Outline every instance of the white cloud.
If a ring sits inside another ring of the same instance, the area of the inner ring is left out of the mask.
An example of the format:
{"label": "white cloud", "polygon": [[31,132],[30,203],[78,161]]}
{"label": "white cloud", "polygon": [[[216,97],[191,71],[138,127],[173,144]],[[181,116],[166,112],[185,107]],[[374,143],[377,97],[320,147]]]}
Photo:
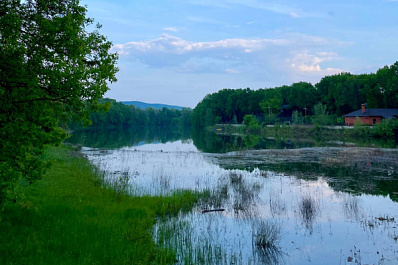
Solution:
{"label": "white cloud", "polygon": [[[160,53],[158,52],[173,54],[182,54],[215,50],[219,49],[224,50],[233,50],[236,52],[245,52],[245,53],[262,50],[269,46],[281,46],[291,44],[296,40],[282,39],[228,39],[211,42],[189,42],[178,37],[166,34],[162,34],[159,38],[150,41],[130,42],[123,44],[118,44],[113,46],[113,51],[117,51],[120,55],[124,55],[132,53],[136,54],[141,53]],[[318,40],[312,40],[313,43],[318,42]]]}
{"label": "white cloud", "polygon": [[290,12],[290,16],[293,18],[299,18],[302,17],[295,12]]}
{"label": "white cloud", "polygon": [[229,74],[240,74],[240,71],[232,69],[226,69],[225,72]]}
{"label": "white cloud", "polygon": [[302,51],[304,52],[296,53],[291,59],[287,59],[287,62],[290,63],[291,68],[298,74],[313,74],[317,76],[331,75],[339,73],[344,71],[341,69],[329,67],[323,68],[322,69],[321,64],[325,62],[339,60],[339,56],[333,52],[319,52],[311,53],[307,51]]}
{"label": "white cloud", "polygon": [[291,5],[282,4],[277,1],[271,2],[271,1],[247,0],[220,0],[216,1],[212,0],[203,0],[199,1],[195,0],[188,1],[191,4],[224,8],[230,9],[237,6],[242,6],[251,8],[256,9],[260,9],[268,11],[275,13],[289,16],[293,18],[312,17],[320,16],[319,14],[311,13],[304,11],[299,8],[294,7]]}
{"label": "white cloud", "polygon": [[162,29],[165,31],[176,32],[178,32],[178,29],[175,27],[167,27]]}
{"label": "white cloud", "polygon": [[145,41],[136,41],[114,45],[112,49],[120,54],[120,63],[131,61],[139,62],[153,69],[166,69],[171,72],[183,74],[211,74],[235,76],[250,76],[254,80],[274,80],[277,75],[277,80],[284,80],[284,84],[304,80],[317,83],[323,76],[339,73],[343,70],[332,67],[333,63],[343,60],[337,52],[340,48],[351,45],[351,43],[300,34],[292,34],[283,38],[244,39],[240,38],[203,42],[196,42],[185,40],[181,38],[167,34],[163,34],[158,38]]}

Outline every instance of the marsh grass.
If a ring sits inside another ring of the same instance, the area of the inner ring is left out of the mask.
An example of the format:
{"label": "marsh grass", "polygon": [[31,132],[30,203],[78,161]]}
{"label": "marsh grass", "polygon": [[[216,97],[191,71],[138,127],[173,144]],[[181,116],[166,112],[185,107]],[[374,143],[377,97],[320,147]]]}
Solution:
{"label": "marsh grass", "polygon": [[279,264],[283,256],[279,243],[281,238],[281,230],[280,226],[276,223],[269,221],[260,221],[253,226],[252,238],[252,242],[254,253],[261,262],[265,264]]}
{"label": "marsh grass", "polygon": [[299,210],[301,218],[306,228],[310,230],[311,233],[313,224],[319,213],[320,209],[319,200],[317,200],[314,196],[310,194],[305,194],[301,199],[299,203]]}
{"label": "marsh grass", "polygon": [[102,177],[87,160],[65,147],[59,148],[48,148],[45,159],[52,161],[52,166],[41,180],[29,186],[19,185],[15,191],[15,200],[6,205],[0,224],[0,264],[167,264],[174,263],[176,256],[173,250],[161,248],[155,244],[150,233],[155,221],[165,219],[170,216],[175,216],[180,212],[188,212],[193,206],[198,198],[196,194],[189,192],[176,192],[170,196],[151,196],[133,197],[127,196],[123,191],[126,185],[124,180],[117,184],[120,189],[115,191],[112,186],[102,182]]}
{"label": "marsh grass", "polygon": [[[194,227],[192,225],[193,219],[189,220],[185,219],[180,216],[180,218],[173,218],[172,220],[155,225],[153,232],[155,240],[160,246],[163,246],[168,249],[173,249],[177,255],[177,259],[175,260],[175,264],[226,264],[226,254],[220,245],[214,243],[211,239],[204,237],[196,232]],[[232,262],[227,264],[233,264]]]}
{"label": "marsh grass", "polygon": [[360,208],[358,200],[358,197],[349,195],[343,198],[343,211],[346,218],[351,219],[359,220],[360,216]]}

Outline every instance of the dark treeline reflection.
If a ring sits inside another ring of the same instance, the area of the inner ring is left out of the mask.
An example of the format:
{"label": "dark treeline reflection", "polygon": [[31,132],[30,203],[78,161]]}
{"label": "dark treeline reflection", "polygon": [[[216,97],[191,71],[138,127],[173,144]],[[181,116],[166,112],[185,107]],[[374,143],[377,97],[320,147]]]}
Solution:
{"label": "dark treeline reflection", "polygon": [[195,145],[200,151],[210,153],[224,153],[234,151],[239,151],[251,149],[257,150],[264,149],[292,149],[308,147],[313,147],[318,144],[314,141],[292,141],[288,139],[282,139],[266,138],[260,137],[256,135],[233,135],[217,134],[204,130],[193,130],[191,136]]}
{"label": "dark treeline reflection", "polygon": [[81,130],[73,132],[70,138],[65,141],[66,143],[82,145],[87,147],[102,148],[117,148],[140,145],[144,143],[164,143],[173,141],[190,139],[190,129],[170,127],[125,127],[123,128],[90,128],[85,130]]}
{"label": "dark treeline reflection", "polygon": [[346,142],[326,140],[321,138],[291,139],[284,138],[262,137],[258,135],[234,135],[218,134],[210,131],[202,130],[193,130],[191,136],[195,145],[200,151],[208,153],[223,153],[235,151],[270,149],[296,149],[300,148],[323,147],[353,146],[360,147],[370,147],[395,148],[397,144],[393,141],[387,141],[379,139],[357,139],[354,143],[352,139]]}

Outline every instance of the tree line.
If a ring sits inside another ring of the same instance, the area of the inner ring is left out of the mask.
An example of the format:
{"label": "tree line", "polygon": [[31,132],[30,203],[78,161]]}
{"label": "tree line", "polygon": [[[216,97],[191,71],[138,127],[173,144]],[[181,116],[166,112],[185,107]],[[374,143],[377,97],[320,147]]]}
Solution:
{"label": "tree line", "polygon": [[322,78],[316,85],[306,82],[300,82],[273,88],[253,90],[249,88],[243,89],[224,89],[206,96],[194,109],[192,115],[194,125],[200,127],[221,123],[242,123],[246,115],[252,115],[263,118],[267,122],[274,122],[281,118],[292,117],[299,118],[314,114],[317,109],[324,108],[323,112],[341,121],[341,116],[361,108],[361,104],[366,103],[368,108],[398,108],[398,61],[392,65],[381,68],[376,73],[355,75],[350,73],[342,73]]}
{"label": "tree line", "polygon": [[[92,112],[90,115],[93,127],[117,127],[140,126],[163,126],[161,127],[174,126],[187,127],[191,126],[191,120],[192,109],[184,108],[182,110],[172,109],[164,107],[160,109],[155,109],[150,107],[145,109],[141,109],[133,105],[127,105],[112,99],[104,98],[106,99],[100,99],[100,104],[107,104],[109,108],[109,111],[97,112]],[[75,129],[80,127],[80,123],[70,123],[69,127]]]}

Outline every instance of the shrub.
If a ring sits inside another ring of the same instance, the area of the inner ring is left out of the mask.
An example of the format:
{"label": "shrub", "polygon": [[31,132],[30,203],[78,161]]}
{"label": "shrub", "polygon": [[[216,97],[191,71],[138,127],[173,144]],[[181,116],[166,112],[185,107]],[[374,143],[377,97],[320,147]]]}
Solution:
{"label": "shrub", "polygon": [[390,138],[394,136],[394,130],[397,129],[398,129],[398,120],[388,119],[383,119],[382,122],[374,126],[373,131],[372,129],[371,134],[375,137],[386,138]]}
{"label": "shrub", "polygon": [[252,130],[257,130],[259,127],[258,122],[255,116],[253,115],[245,115],[244,118],[244,123],[247,129]]}

